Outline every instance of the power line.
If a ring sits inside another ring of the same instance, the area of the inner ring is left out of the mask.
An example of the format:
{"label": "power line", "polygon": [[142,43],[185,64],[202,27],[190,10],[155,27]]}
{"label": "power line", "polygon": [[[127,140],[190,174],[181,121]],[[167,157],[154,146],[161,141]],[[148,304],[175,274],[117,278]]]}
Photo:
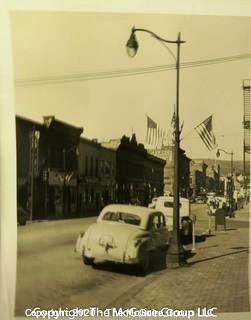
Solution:
{"label": "power line", "polygon": [[[16,79],[16,86],[21,86],[44,85],[58,83],[72,82],[81,81],[97,80],[130,76],[140,75],[149,73],[162,72],[176,69],[176,64],[171,64],[167,65],[161,65],[148,67],[129,69],[117,70],[101,72],[85,73],[59,75],[43,77],[27,79]],[[196,67],[212,65],[240,60],[247,59],[251,58],[251,53],[247,53],[243,54],[234,56],[222,57],[211,59],[193,61],[189,62],[185,62],[180,64],[180,68],[192,68]]]}

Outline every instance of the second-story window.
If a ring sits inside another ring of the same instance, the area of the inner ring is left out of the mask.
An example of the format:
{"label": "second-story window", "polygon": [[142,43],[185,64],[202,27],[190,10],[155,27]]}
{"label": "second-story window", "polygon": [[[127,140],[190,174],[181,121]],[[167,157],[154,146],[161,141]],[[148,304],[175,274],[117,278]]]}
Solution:
{"label": "second-story window", "polygon": [[89,169],[89,158],[87,155],[85,158],[85,175],[88,176],[88,175],[89,171],[88,173]]}
{"label": "second-story window", "polygon": [[94,170],[93,171],[94,167],[93,169],[94,165],[94,160],[92,156],[91,155],[90,162],[90,176],[93,176],[93,172]]}
{"label": "second-story window", "polygon": [[96,163],[95,172],[95,176],[98,177],[99,172],[99,168],[98,167],[99,163],[98,159],[96,159]]}

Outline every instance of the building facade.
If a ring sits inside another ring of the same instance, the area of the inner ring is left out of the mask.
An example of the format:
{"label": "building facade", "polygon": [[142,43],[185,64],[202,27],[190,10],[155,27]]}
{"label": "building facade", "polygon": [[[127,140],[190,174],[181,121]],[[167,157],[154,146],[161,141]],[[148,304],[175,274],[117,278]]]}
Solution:
{"label": "building facade", "polygon": [[216,166],[213,165],[207,168],[206,181],[206,187],[207,191],[212,192],[214,192],[218,194],[220,191],[220,165]]}
{"label": "building facade", "polygon": [[58,120],[53,116],[44,117],[42,123],[36,122],[16,116],[17,144],[17,184],[18,204],[32,214],[30,219],[65,219],[75,217],[80,217],[99,212],[104,206],[110,203],[135,203],[143,205],[148,205],[152,198],[163,194],[164,167],[166,162],[148,153],[143,144],[138,143],[134,134],[131,139],[125,136],[118,140],[112,140],[107,145],[103,145],[97,141],[81,137],[83,129]]}
{"label": "building facade", "polygon": [[[43,160],[46,154],[45,150],[41,145],[41,141],[43,141],[43,134],[40,134],[44,131],[43,125],[37,122],[28,120],[28,119],[21,117],[16,117],[16,138],[17,172],[17,204],[25,209],[31,214],[31,205],[36,209],[33,214],[36,219],[40,218],[42,213],[40,209],[41,201],[41,197],[38,196],[42,188],[41,179],[43,172]],[[31,203],[31,190],[33,190],[33,202]],[[34,158],[34,164],[32,168],[32,158]]]}
{"label": "building facade", "polygon": [[38,123],[18,116],[16,117],[17,149],[17,196],[18,204],[31,213],[33,219],[66,218],[75,214],[77,209],[76,205],[77,185],[77,149],[79,137],[84,129],[75,127],[57,120],[52,116],[44,117],[44,123]]}
{"label": "building facade", "polygon": [[95,140],[90,140],[85,138],[81,138],[79,144],[79,176],[78,195],[79,193],[78,204],[79,214],[81,215],[86,213],[97,212],[104,206],[115,201],[116,173],[116,152],[111,149],[103,147]]}
{"label": "building facade", "polygon": [[206,192],[207,184],[206,186],[207,178],[207,164],[202,160],[191,160],[190,165],[190,186],[191,194],[189,195],[194,196],[194,197],[198,195]]}
{"label": "building facade", "polygon": [[[153,155],[162,159],[166,161],[166,164],[164,168],[164,193],[173,193],[174,175],[174,146],[163,146],[159,149],[149,149],[148,151]],[[190,175],[190,158],[187,157],[184,150],[180,148],[179,154],[180,178],[180,192],[182,196],[187,197],[190,191],[190,185],[189,181]]]}
{"label": "building facade", "polygon": [[137,143],[135,134],[133,134],[131,138],[124,136],[119,140],[112,140],[102,145],[104,146],[112,148],[116,151],[117,166],[116,181],[116,198],[119,203],[128,203],[146,205],[150,202],[152,198],[163,194],[163,187],[164,171],[165,161],[148,153],[143,144]]}

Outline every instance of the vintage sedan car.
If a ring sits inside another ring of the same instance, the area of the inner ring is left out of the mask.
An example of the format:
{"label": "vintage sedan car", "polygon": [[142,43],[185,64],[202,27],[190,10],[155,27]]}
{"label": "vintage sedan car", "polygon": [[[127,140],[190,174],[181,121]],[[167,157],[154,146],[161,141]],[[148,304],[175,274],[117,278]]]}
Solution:
{"label": "vintage sedan car", "polygon": [[105,206],[101,212],[96,222],[89,227],[86,232],[79,235],[77,241],[75,251],[79,252],[82,256],[84,264],[90,265],[99,260],[108,261],[126,264],[134,264],[139,266],[142,272],[146,273],[150,265],[150,257],[154,250],[167,250],[169,242],[169,234],[167,229],[164,215],[155,209],[151,209],[139,206],[116,204]]}

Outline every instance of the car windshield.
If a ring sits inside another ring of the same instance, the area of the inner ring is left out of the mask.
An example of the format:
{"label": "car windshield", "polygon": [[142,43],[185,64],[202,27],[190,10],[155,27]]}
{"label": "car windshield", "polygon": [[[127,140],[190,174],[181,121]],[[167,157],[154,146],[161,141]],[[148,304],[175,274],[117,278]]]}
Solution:
{"label": "car windshield", "polygon": [[125,212],[119,212],[109,211],[105,213],[102,220],[108,221],[112,221],[120,223],[124,223],[134,225],[140,225],[141,221],[140,217],[134,214],[129,213]]}

